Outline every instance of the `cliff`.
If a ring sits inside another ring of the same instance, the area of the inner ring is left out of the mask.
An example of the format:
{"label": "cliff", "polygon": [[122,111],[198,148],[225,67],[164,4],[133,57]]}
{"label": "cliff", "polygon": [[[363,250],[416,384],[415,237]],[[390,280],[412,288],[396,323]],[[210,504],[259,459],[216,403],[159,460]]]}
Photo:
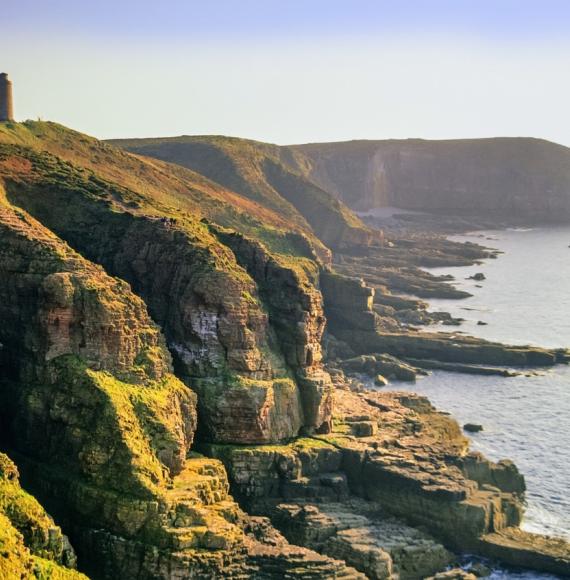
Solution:
{"label": "cliff", "polygon": [[225,137],[185,137],[158,139],[115,140],[116,144],[131,151],[191,168],[285,216],[293,223],[301,224],[303,217],[327,246],[338,249],[355,244],[369,244],[364,233],[365,226],[348,209],[364,212],[384,207],[396,207],[408,210],[517,219],[531,221],[569,221],[570,215],[570,152],[568,148],[545,140],[526,138],[503,138],[432,141],[419,139],[320,143],[278,147],[270,144]]}
{"label": "cliff", "polygon": [[[252,578],[422,578],[436,574],[455,559],[449,550],[472,550],[511,562],[523,552],[526,565],[558,573],[568,572],[567,544],[520,532],[525,482],[511,462],[494,464],[470,452],[457,424],[420,397],[364,393],[339,370],[351,366],[329,354],[328,367],[323,362],[323,337],[328,315],[329,344],[368,353],[374,367],[390,365],[394,372],[415,373],[414,368],[377,352],[411,348],[404,333],[383,333],[374,287],[330,270],[330,252],[307,225],[283,218],[266,201],[259,203],[183,167],[134,155],[53,123],[0,124],[0,450],[0,521],[8,573],[34,570],[39,577],[74,577],[75,549],[79,569],[95,579]],[[415,349],[438,348],[449,356],[511,357],[521,364],[552,364],[564,353],[487,344],[441,345],[432,336]],[[345,267],[379,258],[380,246],[350,245],[353,259]]]}
{"label": "cliff", "polygon": [[[102,268],[85,259],[23,210],[13,207],[4,196],[0,204],[0,315],[4,323],[0,331],[2,376],[0,383],[2,442],[19,464],[25,484],[67,530],[78,553],[82,568],[95,578],[161,578],[275,577],[297,567],[313,571],[314,577],[352,574],[343,562],[321,556],[305,548],[292,546],[266,522],[249,519],[231,498],[226,474],[220,462],[191,452],[197,424],[197,395],[172,375],[171,360],[158,326],[150,320],[146,307],[125,282],[109,276]],[[0,561],[9,574],[36,570],[50,578],[73,577],[61,564],[74,565],[74,555],[58,528],[35,500],[18,489],[16,468],[6,457],[0,481],[0,519],[6,520],[1,541],[10,559]],[[254,425],[257,417],[245,417],[246,427]],[[209,410],[198,410],[206,422]],[[267,544],[262,529],[271,537]],[[286,417],[288,409],[278,409]]]}
{"label": "cliff", "polygon": [[451,213],[477,213],[492,217],[496,215],[538,221],[568,221],[570,217],[570,149],[544,140],[524,138],[495,138],[485,139],[430,141],[417,139],[377,141],[357,141],[301,145],[290,147],[293,152],[305,156],[304,173],[307,178],[336,196],[354,210],[365,212],[378,208],[390,206],[411,210]]}
{"label": "cliff", "polygon": [[[151,176],[134,190],[100,176],[79,163],[81,140],[76,134],[57,128],[70,139],[79,140],[79,147],[72,148],[75,165],[38,147],[7,144],[0,147],[8,196],[11,201],[35,215],[89,259],[101,264],[112,274],[124,278],[147,303],[151,315],[162,327],[179,375],[200,394],[199,404],[205,411],[201,429],[203,437],[230,442],[271,442],[294,436],[302,429],[318,429],[329,420],[330,383],[318,356],[302,355],[305,335],[294,328],[287,340],[293,352],[301,349],[299,356],[290,356],[275,339],[275,324],[266,312],[271,310],[258,290],[257,283],[238,261],[232,249],[222,242],[200,213],[189,212],[185,203],[165,209],[164,200],[175,194],[170,189],[157,189],[153,179],[167,188],[170,184],[152,164],[144,170]],[[319,293],[315,291],[315,275],[318,259],[307,243],[300,248],[311,257],[305,257],[294,244],[286,245],[288,232],[280,233],[283,242],[276,251],[262,231],[256,238],[272,261],[276,283],[288,287],[303,286],[313,298],[308,301],[294,291],[291,304],[295,319],[310,326],[317,319],[311,350],[319,349],[324,323]],[[136,158],[102,144],[107,154],[104,175],[119,174],[126,164],[123,158]],[[305,415],[300,398],[309,389],[322,401],[323,411]],[[57,149],[48,138],[41,141],[43,149]],[[21,140],[22,129],[5,139]],[[254,241],[248,227],[244,227],[245,237]],[[305,266],[313,272],[312,280],[306,275]]]}

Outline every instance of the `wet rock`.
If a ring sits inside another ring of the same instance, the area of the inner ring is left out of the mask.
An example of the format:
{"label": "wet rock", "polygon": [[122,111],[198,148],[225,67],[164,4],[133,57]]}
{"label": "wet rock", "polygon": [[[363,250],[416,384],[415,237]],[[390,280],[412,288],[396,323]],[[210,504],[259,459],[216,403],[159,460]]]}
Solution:
{"label": "wet rock", "polygon": [[363,373],[373,377],[378,374],[390,380],[415,381],[417,374],[424,374],[421,370],[390,355],[384,354],[372,354],[353,358],[342,361],[341,366],[346,372]]}
{"label": "wet rock", "polygon": [[478,578],[482,578],[490,576],[493,570],[481,562],[474,562],[469,568],[469,572],[473,574]]}
{"label": "wet rock", "polygon": [[454,568],[445,572],[441,572],[431,577],[425,579],[427,580],[476,580],[477,576],[474,574],[465,571],[459,568]]}
{"label": "wet rock", "polygon": [[463,425],[463,429],[468,432],[474,433],[479,432],[483,430],[483,426],[479,424],[469,423],[467,423]]}
{"label": "wet rock", "polygon": [[495,375],[505,377],[510,377],[521,376],[520,372],[498,367],[492,367],[480,365],[473,365],[460,363],[444,362],[436,360],[422,359],[418,359],[410,358],[409,362],[421,368],[430,369],[436,369],[445,370],[451,372],[489,376],[490,375]]}
{"label": "wet rock", "polygon": [[468,277],[467,279],[469,279],[477,281],[482,281],[486,279],[486,276],[482,273],[475,273],[475,274]]}
{"label": "wet rock", "polygon": [[484,536],[481,540],[479,550],[485,555],[492,558],[497,558],[506,563],[515,566],[526,567],[565,577],[570,575],[570,545],[563,539],[529,533],[514,527],[507,527]]}
{"label": "wet rock", "polygon": [[377,374],[374,379],[374,384],[379,387],[383,387],[388,385],[388,381],[383,375],[379,374]]}

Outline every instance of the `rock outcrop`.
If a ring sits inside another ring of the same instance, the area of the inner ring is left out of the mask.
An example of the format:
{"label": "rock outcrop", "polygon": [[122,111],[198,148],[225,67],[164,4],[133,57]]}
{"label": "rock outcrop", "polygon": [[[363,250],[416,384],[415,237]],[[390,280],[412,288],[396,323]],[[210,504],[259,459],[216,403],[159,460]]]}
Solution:
{"label": "rock outcrop", "polygon": [[495,367],[551,366],[560,363],[567,362],[570,358],[568,351],[557,349],[548,349],[531,346],[512,346],[488,341],[461,334],[438,332],[411,333],[401,328],[385,328],[381,318],[371,307],[375,295],[374,288],[369,288],[363,280],[336,274],[325,273],[322,277],[322,288],[329,331],[337,338],[349,345],[354,354],[375,355],[379,353],[389,354],[404,360],[423,361],[426,368],[430,366],[430,360],[437,361],[440,365],[434,362],[431,366],[437,367],[449,363],[459,363],[452,369],[461,372],[476,372],[485,373],[485,369],[472,368],[468,365],[490,365],[489,374],[509,373],[509,371]]}
{"label": "rock outcrop", "polygon": [[[293,260],[280,269],[282,275],[272,274],[271,284],[282,284],[285,291],[267,293],[273,303],[266,306],[254,280],[237,261],[234,252],[213,235],[207,224],[189,219],[149,216],[129,207],[130,193],[113,183],[96,180],[52,156],[20,148],[16,151],[4,148],[8,195],[12,201],[31,212],[90,259],[105,266],[109,272],[128,281],[136,293],[146,300],[151,315],[162,327],[178,373],[199,395],[201,436],[212,440],[239,443],[263,443],[279,441],[297,435],[300,430],[318,429],[330,421],[330,382],[320,363],[320,337],[324,324],[319,294],[310,281],[301,283]],[[273,328],[281,320],[268,318],[266,310],[275,311],[278,295],[285,300],[282,308],[293,312],[288,333]],[[24,172],[10,166],[16,156],[29,164]],[[312,409],[304,411],[302,403],[313,396]],[[273,271],[277,273],[279,260],[272,259]],[[284,345],[276,345],[275,332]]]}
{"label": "rock outcrop", "polygon": [[391,380],[414,382],[418,375],[427,374],[418,368],[405,363],[390,355],[382,354],[376,355],[364,355],[342,361],[342,367],[346,372],[361,373],[373,377],[379,374]]}
{"label": "rock outcrop", "polygon": [[[157,327],[150,321],[143,302],[131,293],[127,283],[108,277],[101,268],[90,264],[32,218],[2,203],[0,207],[1,268],[0,284],[2,328],[0,334],[3,374],[1,389],[4,438],[23,471],[25,481],[59,519],[68,522],[78,550],[86,562],[108,561],[114,551],[89,541],[105,534],[109,543],[137,551],[147,567],[129,577],[154,577],[160,550],[174,545],[181,532],[193,539],[179,548],[213,545],[222,551],[241,539],[241,531],[229,520],[204,507],[205,515],[218,522],[208,538],[200,528],[200,521],[190,517],[177,527],[175,514],[187,505],[210,506],[224,497],[207,501],[196,477],[191,478],[195,493],[179,485],[176,494],[169,491],[197,461],[188,465],[187,457],[196,427],[196,396],[170,373],[170,360]],[[126,578],[133,563],[132,558],[118,567]],[[224,491],[223,470],[218,467],[220,487]]]}
{"label": "rock outcrop", "polygon": [[67,580],[87,580],[85,576],[75,570],[76,557],[67,539],[36,500],[22,489],[19,482],[19,474],[16,465],[4,454],[0,452],[0,576],[6,579],[27,578],[34,577]]}
{"label": "rock outcrop", "polygon": [[[206,578],[255,576],[271,578],[288,569],[293,577],[305,566],[318,578],[333,572],[340,577],[358,577],[342,562],[323,557],[305,548],[289,546],[285,538],[271,545],[243,532],[253,525],[228,494],[228,482],[221,462],[190,453],[196,427],[196,395],[171,374],[169,357],[157,326],[149,318],[143,303],[123,281],[109,277],[99,266],[92,265],[23,211],[12,208],[4,199],[0,208],[1,259],[0,264],[0,315],[4,323],[0,331],[2,374],[0,394],[2,405],[3,445],[9,445],[23,472],[26,483],[70,532],[84,569],[98,578]],[[16,561],[5,563],[10,571],[20,565],[27,569],[50,570],[54,578],[60,562],[72,563],[73,554],[53,522],[26,496],[30,514],[19,512],[8,486],[15,487],[16,470],[6,458],[6,486],[0,490],[0,502],[13,517],[14,526],[21,525],[24,541],[16,531],[4,539]],[[39,561],[36,557],[51,557],[53,563]]]}
{"label": "rock outcrop", "polygon": [[306,263],[304,267],[292,267],[291,262],[273,257],[259,244],[239,234],[219,231],[218,235],[235,253],[239,263],[243,265],[258,285],[260,295],[269,312],[269,319],[275,332],[287,364],[294,372],[300,390],[304,419],[304,432],[329,432],[332,414],[332,383],[328,374],[323,370],[321,341],[325,326],[325,320],[321,293],[317,289],[318,270],[311,263]]}
{"label": "rock outcrop", "polygon": [[[268,515],[277,528],[293,543],[300,543],[332,557],[342,559],[371,578],[424,578],[442,570],[452,559],[446,549],[481,551],[482,542],[490,542],[495,533],[510,535],[520,522],[523,508],[524,480],[510,461],[494,463],[467,451],[467,442],[456,422],[446,415],[438,413],[425,398],[407,393],[359,393],[337,390],[334,427],[331,434],[297,440],[289,445],[253,447],[207,445],[203,451],[222,460],[228,471],[233,493],[250,512]],[[555,566],[561,549],[553,540],[545,540],[548,547],[533,561],[529,556],[527,565],[541,569],[541,557],[549,558],[550,565]],[[410,524],[420,526],[426,533],[411,528]]]}

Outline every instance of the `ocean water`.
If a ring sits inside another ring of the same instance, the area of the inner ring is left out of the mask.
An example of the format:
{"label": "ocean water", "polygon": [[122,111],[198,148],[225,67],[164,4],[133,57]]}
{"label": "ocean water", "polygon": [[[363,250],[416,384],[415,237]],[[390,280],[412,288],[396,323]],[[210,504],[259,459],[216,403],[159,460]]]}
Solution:
{"label": "ocean water", "polygon": [[[523,528],[535,532],[570,538],[570,366],[558,366],[537,376],[508,378],[475,376],[437,371],[413,385],[402,383],[398,387],[424,394],[439,408],[451,412],[460,423],[473,422],[483,424],[483,432],[470,435],[472,448],[495,460],[511,458],[525,475],[527,486],[527,508]],[[452,238],[459,240],[469,240],[496,248],[505,253],[496,259],[472,267],[430,269],[433,273],[454,275],[458,286],[471,292],[473,297],[462,300],[432,300],[431,309],[447,311],[466,320],[459,330],[488,339],[517,344],[534,344],[552,347],[570,347],[570,227],[557,227],[484,232]],[[487,279],[479,283],[465,278],[477,272],[483,272]],[[500,578],[537,578],[537,575],[518,576],[508,573]],[[477,325],[478,321],[486,322],[487,326]]]}

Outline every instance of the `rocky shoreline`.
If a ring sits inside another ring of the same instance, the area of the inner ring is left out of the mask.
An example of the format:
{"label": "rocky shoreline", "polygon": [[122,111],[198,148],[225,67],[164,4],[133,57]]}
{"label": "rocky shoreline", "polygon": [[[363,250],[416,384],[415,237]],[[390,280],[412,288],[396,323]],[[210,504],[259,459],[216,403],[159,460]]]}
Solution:
{"label": "rocky shoreline", "polygon": [[[372,252],[365,256],[341,258],[341,271],[362,275],[343,279],[332,273],[324,279],[323,289],[330,333],[335,334],[329,341],[329,364],[342,369],[355,379],[350,383],[354,388],[361,376],[366,376],[382,387],[392,381],[415,381],[418,376],[432,369],[444,370],[462,373],[507,377],[536,373],[533,369],[568,363],[570,359],[568,350],[503,345],[457,333],[428,332],[397,323],[387,332],[385,328],[391,324],[382,319],[387,313],[376,306],[387,298],[395,305],[400,298],[405,306],[416,310],[427,311],[427,305],[410,297],[398,295],[398,284],[383,283],[378,287],[378,257]],[[499,560],[509,565],[526,567],[562,576],[570,575],[570,547],[566,541],[522,532],[517,525],[507,525],[503,531],[498,524],[496,531],[482,534],[476,542],[456,534],[453,540],[448,536],[446,546],[462,551],[466,550]],[[446,287],[449,279],[437,279],[436,284],[445,286],[439,297],[453,296]],[[519,499],[524,498],[524,481],[521,476],[518,489]],[[492,488],[496,481],[479,482],[480,489]],[[436,515],[420,523],[431,526],[432,534]],[[471,263],[478,263],[472,256],[472,246],[468,245],[467,250]],[[430,255],[431,251],[429,243],[423,245],[422,253]],[[392,506],[410,503],[384,499]],[[410,516],[406,512],[395,509],[396,514],[405,518]],[[388,392],[381,395],[386,397],[399,396]],[[364,397],[369,398],[371,394],[364,391]],[[405,260],[397,267],[405,267]],[[506,460],[503,465],[513,465]],[[489,253],[486,258],[497,256]],[[522,510],[517,517],[522,519]]]}
{"label": "rocky shoreline", "polygon": [[336,406],[333,432],[298,440],[287,445],[260,447],[209,445],[201,448],[207,455],[219,458],[228,470],[232,492],[249,513],[266,515],[289,541],[345,561],[370,578],[425,578],[459,561],[449,550],[480,553],[513,565],[521,565],[520,554],[525,553],[524,566],[561,575],[570,574],[570,562],[567,543],[518,530],[523,513],[524,479],[511,461],[490,462],[477,453],[469,453],[467,441],[453,419],[437,411],[426,398],[408,393],[355,392],[343,385],[342,376],[336,375]]}

